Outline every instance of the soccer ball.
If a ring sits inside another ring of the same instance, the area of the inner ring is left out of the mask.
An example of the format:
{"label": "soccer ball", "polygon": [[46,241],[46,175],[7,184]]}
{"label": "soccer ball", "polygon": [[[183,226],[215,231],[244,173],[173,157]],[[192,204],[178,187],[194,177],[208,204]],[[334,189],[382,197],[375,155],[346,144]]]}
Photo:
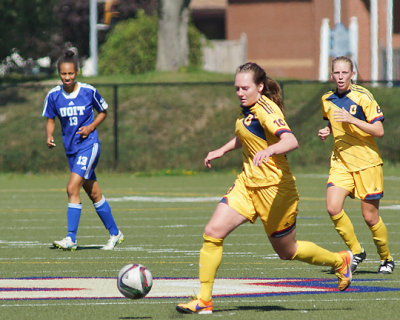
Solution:
{"label": "soccer ball", "polygon": [[117,280],[117,286],[120,292],[126,297],[132,299],[140,299],[146,296],[149,292],[151,290],[153,281],[151,272],[144,266],[140,264],[128,264],[122,268],[119,272]]}

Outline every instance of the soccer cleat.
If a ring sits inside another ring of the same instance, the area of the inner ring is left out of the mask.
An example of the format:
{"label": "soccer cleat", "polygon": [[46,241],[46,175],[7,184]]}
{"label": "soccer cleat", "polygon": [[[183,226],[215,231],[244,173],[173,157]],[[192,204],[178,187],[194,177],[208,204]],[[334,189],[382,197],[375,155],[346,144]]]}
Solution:
{"label": "soccer cleat", "polygon": [[114,236],[110,236],[110,237],[106,245],[101,248],[103,250],[112,250],[114,249],[116,245],[121,244],[124,240],[124,236],[120,230],[118,234]]}
{"label": "soccer cleat", "polygon": [[392,274],[393,270],[395,266],[394,261],[392,260],[388,261],[386,258],[383,262],[382,260],[381,263],[378,269],[378,273],[381,274]]}
{"label": "soccer cleat", "polygon": [[362,249],[362,252],[358,254],[354,254],[353,257],[351,264],[351,270],[353,274],[356,270],[359,264],[365,260],[366,258],[366,253],[364,249]]}
{"label": "soccer cleat", "polygon": [[194,299],[187,303],[179,304],[177,305],[176,310],[181,313],[186,313],[186,314],[190,313],[201,314],[212,314],[213,310],[213,304],[211,299],[208,303],[199,298],[195,297]]}
{"label": "soccer cleat", "polygon": [[60,249],[74,251],[77,249],[77,242],[73,242],[71,238],[71,237],[68,236],[63,239],[59,241],[55,241],[53,242],[53,246],[58,248]]}
{"label": "soccer cleat", "polygon": [[350,284],[352,280],[351,261],[352,263],[353,256],[351,252],[352,251],[340,251],[339,254],[343,260],[343,266],[335,271],[335,273],[338,278],[338,288],[341,292],[342,291],[346,290]]}

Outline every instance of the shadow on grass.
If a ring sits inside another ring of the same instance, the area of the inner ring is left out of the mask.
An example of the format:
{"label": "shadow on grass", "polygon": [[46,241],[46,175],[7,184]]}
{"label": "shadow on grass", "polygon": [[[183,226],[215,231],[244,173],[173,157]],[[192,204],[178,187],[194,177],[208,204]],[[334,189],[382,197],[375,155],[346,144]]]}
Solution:
{"label": "shadow on grass", "polygon": [[376,270],[372,271],[364,270],[358,270],[354,272],[353,275],[354,276],[361,275],[365,275],[370,274],[379,275]]}
{"label": "shadow on grass", "polygon": [[[100,245],[89,245],[87,246],[78,246],[76,250],[76,251],[81,250],[98,250],[102,248],[104,246]],[[54,250],[71,251],[67,249],[62,249],[52,246],[53,247],[49,247],[49,249]]]}
{"label": "shadow on grass", "polygon": [[[308,309],[300,308],[287,308],[279,306],[275,306],[269,305],[271,306],[239,306],[235,308],[214,310],[213,313],[221,312],[234,311],[252,311],[261,312],[282,311],[297,311],[295,312],[304,311],[310,312],[313,311],[323,311],[327,309],[323,308],[325,309],[312,308]],[[328,309],[331,310],[351,310],[351,308],[337,308],[335,309]]]}
{"label": "shadow on grass", "polygon": [[[354,276],[361,275],[368,275],[372,274],[377,275],[377,271],[375,269],[374,271],[370,270],[361,270],[357,269],[352,275]],[[326,274],[334,274],[334,273],[331,268],[327,270],[323,270],[322,272]]]}
{"label": "shadow on grass", "polygon": [[124,320],[127,319],[125,320],[134,319],[154,319],[151,317],[119,317],[120,320]]}

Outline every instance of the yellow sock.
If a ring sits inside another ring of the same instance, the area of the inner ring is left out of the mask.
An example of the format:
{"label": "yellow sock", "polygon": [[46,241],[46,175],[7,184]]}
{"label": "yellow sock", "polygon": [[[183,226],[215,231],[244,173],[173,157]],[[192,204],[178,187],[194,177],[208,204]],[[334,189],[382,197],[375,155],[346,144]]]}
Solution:
{"label": "yellow sock", "polygon": [[207,302],[212,299],[212,293],[213,285],[216,273],[220,265],[222,259],[223,247],[223,239],[216,239],[211,237],[204,234],[203,236],[204,240],[202,249],[200,250],[199,269],[199,278],[201,283],[201,287],[199,296],[203,301]]}
{"label": "yellow sock", "polygon": [[358,254],[362,252],[362,248],[355,234],[352,222],[347,215],[343,209],[340,213],[334,216],[330,216],[335,226],[336,231],[337,231],[353,254]]}
{"label": "yellow sock", "polygon": [[297,250],[295,254],[292,258],[292,260],[297,260],[311,264],[315,265],[324,266],[331,266],[335,270],[339,268],[343,265],[343,261],[340,255],[336,253],[329,251],[319,246],[312,242],[306,241],[297,241],[297,246],[298,244]]}
{"label": "yellow sock", "polygon": [[377,248],[377,251],[380,256],[381,260],[386,260],[384,259],[392,260],[392,258],[389,251],[388,244],[388,236],[387,229],[380,216],[378,223],[370,228],[371,231],[373,236],[373,240]]}

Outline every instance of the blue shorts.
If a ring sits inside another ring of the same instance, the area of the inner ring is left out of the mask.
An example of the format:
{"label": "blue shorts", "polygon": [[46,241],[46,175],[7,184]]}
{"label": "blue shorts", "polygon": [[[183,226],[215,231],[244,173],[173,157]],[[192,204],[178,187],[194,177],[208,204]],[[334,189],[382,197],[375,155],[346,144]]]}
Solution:
{"label": "blue shorts", "polygon": [[96,176],[94,171],[97,165],[100,155],[100,143],[94,143],[92,147],[88,149],[82,150],[75,154],[71,155],[67,155],[68,160],[70,169],[70,171],[75,173],[87,180],[96,180]]}

